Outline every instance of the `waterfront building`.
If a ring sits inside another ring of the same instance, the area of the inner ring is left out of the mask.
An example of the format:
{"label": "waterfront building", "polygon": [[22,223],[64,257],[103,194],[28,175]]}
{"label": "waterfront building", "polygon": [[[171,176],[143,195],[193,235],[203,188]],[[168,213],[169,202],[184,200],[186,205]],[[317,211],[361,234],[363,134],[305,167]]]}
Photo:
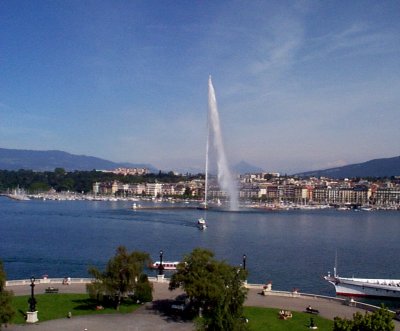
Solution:
{"label": "waterfront building", "polygon": [[[317,178],[299,179],[295,177],[279,177],[264,173],[258,174],[248,174],[240,177],[239,198],[245,200],[263,200],[269,203],[321,204],[340,205],[374,205],[378,207],[400,207],[400,184],[395,180],[378,181],[372,182],[361,180],[354,181],[350,180],[334,180],[326,178]],[[124,184],[117,181],[101,183],[97,182],[93,184],[93,193],[125,196],[137,195],[160,196],[180,196],[187,195],[204,197],[205,183],[204,178],[198,178],[193,180],[176,183],[156,183]],[[208,187],[208,194],[210,199],[223,200],[227,197],[227,193],[220,188],[216,179],[211,176]]]}
{"label": "waterfront building", "polygon": [[126,176],[129,175],[133,175],[138,176],[145,175],[149,173],[149,170],[146,168],[118,168],[116,169],[111,171],[112,173]]}
{"label": "waterfront building", "polygon": [[312,191],[312,200],[314,203],[323,204],[327,204],[328,202],[328,194],[327,187],[325,186],[316,186],[318,187],[314,187]]}
{"label": "waterfront building", "polygon": [[147,183],[145,189],[146,195],[155,197],[160,196],[161,196],[162,192],[162,184],[160,183]]}
{"label": "waterfront building", "polygon": [[376,206],[386,207],[387,206],[400,206],[400,187],[385,187],[383,188],[378,188],[375,193],[375,195],[373,198],[374,201]]}
{"label": "waterfront building", "polygon": [[239,197],[242,199],[254,199],[261,198],[266,190],[264,187],[264,189],[260,189],[259,185],[249,184],[246,185],[241,187],[240,191],[239,192]]}

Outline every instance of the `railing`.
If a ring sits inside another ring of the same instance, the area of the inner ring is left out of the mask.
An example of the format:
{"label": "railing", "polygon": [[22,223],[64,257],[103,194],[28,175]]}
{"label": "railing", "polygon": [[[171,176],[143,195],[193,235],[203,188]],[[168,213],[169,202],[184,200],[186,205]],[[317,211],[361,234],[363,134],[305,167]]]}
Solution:
{"label": "railing", "polygon": [[[89,278],[44,278],[40,279],[35,279],[35,284],[57,284],[64,283],[67,279],[68,283],[75,284],[83,283],[84,284],[92,282],[95,279]],[[32,280],[28,279],[24,279],[22,280],[12,280],[6,281],[6,286],[30,285]]]}

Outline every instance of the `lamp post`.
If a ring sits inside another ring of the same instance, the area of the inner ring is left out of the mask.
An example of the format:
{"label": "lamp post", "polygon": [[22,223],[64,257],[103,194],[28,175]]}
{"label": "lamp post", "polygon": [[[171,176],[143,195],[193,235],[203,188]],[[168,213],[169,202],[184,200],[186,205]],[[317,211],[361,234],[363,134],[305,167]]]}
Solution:
{"label": "lamp post", "polygon": [[160,250],[160,263],[158,269],[159,267],[159,275],[163,275],[163,270],[164,268],[162,263],[163,261],[163,252],[164,251]]}
{"label": "lamp post", "polygon": [[246,261],[247,257],[245,253],[243,256],[243,269],[246,270]]}
{"label": "lamp post", "polygon": [[31,296],[29,300],[28,300],[30,307],[30,311],[32,312],[36,311],[36,300],[34,296],[35,278],[33,275],[30,280],[31,280],[31,285],[30,283],[31,289]]}
{"label": "lamp post", "polygon": [[31,296],[28,300],[29,306],[29,310],[27,313],[27,317],[26,322],[29,323],[35,323],[38,321],[37,314],[38,313],[36,309],[36,300],[34,296],[35,278],[33,275],[30,279],[31,283],[30,285],[31,287]]}

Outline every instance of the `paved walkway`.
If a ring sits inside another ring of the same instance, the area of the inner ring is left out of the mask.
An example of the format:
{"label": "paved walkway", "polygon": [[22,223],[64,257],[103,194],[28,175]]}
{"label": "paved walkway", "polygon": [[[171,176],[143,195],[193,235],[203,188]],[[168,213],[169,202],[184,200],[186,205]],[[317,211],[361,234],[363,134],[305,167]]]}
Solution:
{"label": "paved walkway", "polygon": [[[163,314],[163,304],[173,299],[182,292],[178,290],[174,291],[169,291],[167,282],[164,283],[154,283],[153,303],[149,303],[140,308],[133,313],[129,314],[91,315],[75,317],[36,323],[32,325],[12,325],[8,326],[7,330],[12,331],[48,331],[52,330],[67,331],[107,331],[111,330],[118,331],[152,331],[156,330],[165,331],[191,331],[195,329],[191,322],[185,322]],[[261,290],[254,289],[250,289],[248,295],[245,305],[262,307],[279,308],[295,311],[303,311],[309,305],[319,310],[321,316],[332,320],[336,316],[351,318],[356,311],[364,313],[361,309],[344,305],[334,300],[310,297],[301,297],[265,296],[260,294]],[[60,285],[59,287],[59,293],[85,293],[85,284]],[[13,290],[16,295],[25,295],[30,294],[30,286],[12,286],[7,288]],[[35,293],[44,293],[47,284],[39,284],[35,286]],[[396,331],[400,331],[400,323],[395,321]]]}

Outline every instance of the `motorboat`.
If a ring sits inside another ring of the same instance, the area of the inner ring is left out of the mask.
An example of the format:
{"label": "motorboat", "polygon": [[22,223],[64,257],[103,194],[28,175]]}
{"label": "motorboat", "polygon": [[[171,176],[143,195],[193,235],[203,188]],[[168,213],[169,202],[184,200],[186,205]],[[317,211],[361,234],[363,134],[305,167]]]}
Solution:
{"label": "motorboat", "polygon": [[201,230],[205,230],[207,227],[206,220],[202,217],[198,219],[197,224],[198,228]]}

